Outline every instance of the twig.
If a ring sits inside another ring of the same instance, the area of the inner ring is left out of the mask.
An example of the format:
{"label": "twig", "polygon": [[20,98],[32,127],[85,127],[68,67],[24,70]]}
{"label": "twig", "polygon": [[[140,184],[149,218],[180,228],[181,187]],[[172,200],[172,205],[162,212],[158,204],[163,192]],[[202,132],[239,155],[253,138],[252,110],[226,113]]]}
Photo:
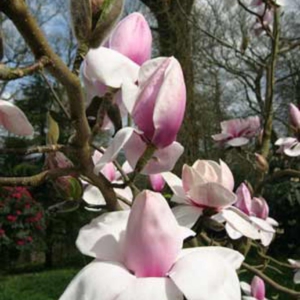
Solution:
{"label": "twig", "polygon": [[31,75],[36,72],[41,70],[50,63],[49,57],[43,56],[34,63],[32,65],[24,67],[16,68],[10,68],[0,64],[0,80],[7,81],[9,81],[25,77]]}
{"label": "twig", "polygon": [[40,146],[29,148],[0,148],[0,154],[12,154],[23,155],[27,155],[35,153],[45,153],[61,151],[65,150],[69,148],[69,146],[61,145],[56,145],[52,144],[54,145]]}

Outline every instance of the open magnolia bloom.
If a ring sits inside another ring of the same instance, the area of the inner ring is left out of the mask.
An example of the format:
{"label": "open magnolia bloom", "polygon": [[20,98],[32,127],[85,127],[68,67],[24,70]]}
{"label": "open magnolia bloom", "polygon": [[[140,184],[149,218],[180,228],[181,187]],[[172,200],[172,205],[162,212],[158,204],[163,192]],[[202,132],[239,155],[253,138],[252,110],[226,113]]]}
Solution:
{"label": "open magnolia bloom", "polygon": [[234,269],[239,268],[244,258],[241,254],[231,249],[219,247],[204,247],[188,249],[182,249],[184,239],[195,234],[190,230],[178,225],[166,201],[160,194],[148,191],[144,191],[138,195],[134,202],[131,212],[126,211],[103,214],[81,229],[76,244],[82,253],[97,258],[82,270],[69,285],[59,300],[136,300],[140,299],[147,300],[157,299],[162,300],[183,300],[183,296],[188,300],[241,300],[241,295],[238,278]]}
{"label": "open magnolia bloom", "polygon": [[242,291],[248,296],[243,296],[242,300],[267,300],[269,299],[265,298],[265,286],[264,282],[260,277],[256,276],[254,276],[252,280],[251,285],[245,282],[241,282],[241,287]]}
{"label": "open magnolia bloom", "polygon": [[298,108],[294,105],[291,102],[289,109],[290,118],[292,127],[295,133],[295,137],[293,137],[279,138],[275,143],[276,146],[280,146],[276,153],[283,153],[291,157],[296,157],[300,155],[300,142],[299,138],[300,126],[300,112]]}
{"label": "open magnolia bloom", "polygon": [[295,270],[295,274],[293,279],[295,284],[300,284],[300,260],[298,260],[288,259],[288,261]]}
{"label": "open magnolia bloom", "polygon": [[213,161],[207,160],[197,160],[192,167],[184,165],[182,173],[182,180],[172,173],[166,173],[162,174],[166,182],[172,190],[174,194],[171,200],[179,205],[172,209],[179,224],[192,228],[205,209],[208,209],[216,214],[212,216],[218,222],[226,222],[234,227],[239,229],[244,235],[254,239],[259,239],[258,231],[252,225],[248,217],[241,216],[238,210],[232,206],[236,201],[236,195],[232,192],[234,185],[234,178],[228,166],[221,159],[219,164]]}
{"label": "open magnolia bloom", "polygon": [[182,71],[179,62],[173,57],[166,58],[160,57],[149,61],[142,65],[139,72],[138,79],[138,85],[128,81],[123,86],[123,101],[134,122],[138,129],[126,128],[119,130],[98,165],[96,170],[100,170],[105,164],[115,159],[120,151],[124,148],[126,159],[134,170],[141,156],[150,148],[153,148],[153,154],[148,157],[149,161],[141,170],[143,174],[155,174],[171,170],[182,153],[184,149],[179,143],[175,142],[177,134],[182,123],[186,101],[186,90]]}
{"label": "open magnolia bloom", "polygon": [[221,145],[229,146],[234,147],[238,147],[243,146],[249,143],[250,139],[257,135],[259,131],[260,127],[260,121],[258,116],[253,116],[255,117],[250,117],[242,119],[234,119],[226,121],[221,122],[221,133],[212,136],[213,139]]}
{"label": "open magnolia bloom", "polygon": [[[236,192],[238,201],[234,205],[240,210],[240,214],[243,214],[249,217],[253,225],[259,232],[261,242],[264,246],[268,246],[271,242],[275,234],[275,230],[274,227],[278,226],[278,222],[269,217],[269,208],[267,203],[265,199],[256,197],[252,198],[249,190],[243,182],[239,187]],[[229,224],[226,224],[226,230],[229,236],[233,239],[238,239],[244,235],[240,232],[239,232],[238,228],[235,228]]]}
{"label": "open magnolia bloom", "polygon": [[[102,208],[92,208],[106,204],[104,197],[98,187],[94,186],[83,181],[86,184],[82,198],[90,207],[86,207],[87,210],[98,211]],[[105,164],[105,166],[101,169],[101,173],[111,182],[118,183],[122,183],[121,179],[121,175],[116,169],[116,168],[112,162]],[[129,202],[131,202],[133,197],[132,190],[128,187],[123,188],[125,189],[119,188],[114,188],[115,193],[120,196],[124,198]],[[96,165],[103,155],[99,151],[95,151],[92,158],[95,165]],[[125,204],[121,201],[119,201],[120,205],[125,209],[129,209],[129,206]],[[99,172],[95,173],[99,175]]]}
{"label": "open magnolia bloom", "polygon": [[15,105],[7,101],[1,100],[0,101],[0,125],[2,126],[8,131],[14,134],[22,136],[28,136],[33,135],[34,131],[33,127],[32,126],[23,112]]}

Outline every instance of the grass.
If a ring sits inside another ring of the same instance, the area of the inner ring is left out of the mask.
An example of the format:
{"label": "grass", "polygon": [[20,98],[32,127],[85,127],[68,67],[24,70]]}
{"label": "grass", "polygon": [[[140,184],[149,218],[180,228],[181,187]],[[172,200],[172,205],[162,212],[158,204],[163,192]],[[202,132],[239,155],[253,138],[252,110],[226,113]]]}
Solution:
{"label": "grass", "polygon": [[12,275],[0,276],[0,300],[57,300],[65,289],[68,284],[74,276],[78,271],[77,269],[64,269],[60,270],[54,270],[34,273],[26,274]]}

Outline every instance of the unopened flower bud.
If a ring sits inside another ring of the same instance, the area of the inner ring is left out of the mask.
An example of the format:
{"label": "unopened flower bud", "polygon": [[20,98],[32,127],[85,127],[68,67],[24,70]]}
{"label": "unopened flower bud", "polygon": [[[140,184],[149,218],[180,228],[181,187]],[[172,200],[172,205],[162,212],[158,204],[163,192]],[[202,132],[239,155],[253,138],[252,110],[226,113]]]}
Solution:
{"label": "unopened flower bud", "polygon": [[289,108],[289,112],[290,116],[291,124],[295,129],[295,130],[299,130],[300,128],[300,112],[299,110],[294,104],[290,103]]}
{"label": "unopened flower bud", "polygon": [[269,165],[266,159],[261,155],[257,153],[255,153],[256,165],[257,168],[261,171],[265,173],[268,171],[269,167]]}

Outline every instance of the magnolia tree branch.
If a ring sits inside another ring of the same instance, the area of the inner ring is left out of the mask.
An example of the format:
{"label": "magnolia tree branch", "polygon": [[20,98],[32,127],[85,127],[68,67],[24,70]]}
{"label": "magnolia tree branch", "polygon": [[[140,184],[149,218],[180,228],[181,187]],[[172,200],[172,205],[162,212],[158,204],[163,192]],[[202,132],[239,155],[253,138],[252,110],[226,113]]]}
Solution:
{"label": "magnolia tree branch", "polygon": [[273,103],[275,84],[275,78],[276,66],[278,55],[279,48],[280,28],[280,10],[278,7],[274,7],[274,20],[273,29],[274,27],[273,33],[272,46],[271,57],[268,65],[267,66],[267,79],[266,77],[267,82],[265,99],[264,116],[264,126],[263,137],[262,141],[261,154],[266,158],[268,157],[270,149],[271,137],[272,133],[273,121]]}
{"label": "magnolia tree branch", "polygon": [[52,152],[63,151],[68,149],[71,147],[64,145],[57,145],[52,144],[54,145],[40,146],[28,148],[0,148],[0,154],[10,154],[27,155],[35,153],[47,153]]}
{"label": "magnolia tree branch", "polygon": [[75,129],[75,134],[72,140],[72,144],[76,147],[76,154],[78,161],[79,167],[83,174],[92,179],[101,190],[107,202],[109,209],[114,210],[119,208],[116,197],[112,187],[101,177],[96,178],[93,175],[93,163],[91,157],[91,152],[89,144],[90,136],[90,129],[85,114],[85,99],[79,78],[74,74],[68,68],[61,59],[52,49],[36,21],[27,8],[25,1],[21,0],[2,0],[0,3],[0,10],[9,18],[10,18],[30,48],[37,60],[43,57],[47,57],[51,63],[47,66],[47,70],[66,88],[69,102],[71,120]]}
{"label": "magnolia tree branch", "polygon": [[11,68],[7,67],[4,65],[0,65],[0,80],[8,81],[17,79],[34,74],[34,73],[39,71],[43,69],[44,67],[50,63],[50,60],[46,57],[42,57],[39,59],[33,64],[29,66],[18,68]]}
{"label": "magnolia tree branch", "polygon": [[62,169],[57,169],[47,170],[40,173],[36,175],[25,177],[0,177],[0,186],[36,186],[40,185],[46,181],[46,180],[53,179],[63,176],[66,176],[78,172],[78,169],[74,168],[66,168]]}

